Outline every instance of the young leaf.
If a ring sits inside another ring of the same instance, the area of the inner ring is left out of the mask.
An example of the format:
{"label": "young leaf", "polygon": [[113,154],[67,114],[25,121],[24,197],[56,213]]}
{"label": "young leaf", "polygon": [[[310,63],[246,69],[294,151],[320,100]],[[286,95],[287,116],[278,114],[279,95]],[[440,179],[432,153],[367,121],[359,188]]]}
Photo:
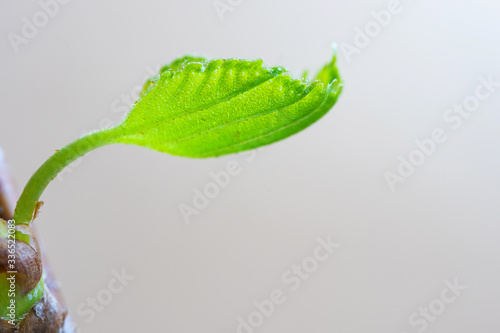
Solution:
{"label": "young leaf", "polygon": [[48,184],[65,167],[88,152],[104,145],[116,143],[133,144],[176,155],[197,158],[204,158],[239,152],[272,143],[299,132],[319,119],[332,108],[339,96],[343,86],[336,67],[336,51],[331,61],[322,68],[312,82],[292,78],[283,67],[264,68],[261,60],[214,59],[210,61],[200,57],[188,56],[178,59],[161,69],[160,74],[146,82],[143,92],[123,123],[116,127],[91,133],[60,149],[43,164],[30,179],[19,200],[14,215],[15,223],[27,223],[32,220],[39,198]]}
{"label": "young leaf", "polygon": [[252,61],[231,59],[226,60],[219,59],[208,61],[202,58],[185,57],[163,68],[160,75],[152,79],[147,90],[133,108],[124,122],[113,131],[113,141],[117,143],[133,144],[180,156],[202,158],[222,155],[254,148],[280,140],[298,132],[322,117],[335,103],[342,89],[342,84],[335,64],[336,56],[333,60],[323,67],[314,81],[310,83],[293,78],[281,67],[269,68],[263,67],[261,60]]}

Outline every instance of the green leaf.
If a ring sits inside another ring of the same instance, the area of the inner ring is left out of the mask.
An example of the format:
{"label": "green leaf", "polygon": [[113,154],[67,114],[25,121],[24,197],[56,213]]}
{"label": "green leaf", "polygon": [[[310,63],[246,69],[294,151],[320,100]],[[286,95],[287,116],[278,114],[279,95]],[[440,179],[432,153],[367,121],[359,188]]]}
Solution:
{"label": "green leaf", "polygon": [[331,109],[339,97],[343,86],[336,67],[336,51],[331,61],[322,68],[312,82],[292,78],[283,67],[265,68],[261,60],[254,61],[233,59],[223,60],[219,59],[211,60],[193,56],[183,57],[162,68],[159,75],[147,81],[143,92],[123,123],[116,127],[94,132],[82,137],[57,151],[38,169],[28,182],[18,202],[14,215],[15,223],[27,223],[32,220],[41,195],[51,180],[69,164],[92,150],[105,145],[116,143],[133,144],[176,155],[197,158],[213,157],[242,151],[273,143],[301,131],[319,119]]}
{"label": "green leaf", "polygon": [[342,89],[342,84],[335,64],[336,54],[330,63],[326,64],[312,82],[292,78],[283,67],[265,68],[261,60],[214,59],[209,61],[203,58],[190,56],[181,58],[162,68],[160,75],[153,78],[146,84],[142,97],[135,105],[123,123],[112,131],[113,142],[138,145],[175,155],[199,158],[212,157],[247,150],[275,142],[294,134],[314,123],[333,107]]}

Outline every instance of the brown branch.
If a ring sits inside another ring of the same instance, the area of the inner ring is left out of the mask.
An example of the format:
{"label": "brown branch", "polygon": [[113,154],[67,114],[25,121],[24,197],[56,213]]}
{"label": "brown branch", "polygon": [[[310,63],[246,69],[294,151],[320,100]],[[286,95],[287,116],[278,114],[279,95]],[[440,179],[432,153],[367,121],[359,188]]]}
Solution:
{"label": "brown branch", "polygon": [[17,195],[14,189],[13,183],[5,160],[3,151],[0,146],[0,218],[7,220],[11,219],[13,215],[14,211],[15,204],[17,200]]}

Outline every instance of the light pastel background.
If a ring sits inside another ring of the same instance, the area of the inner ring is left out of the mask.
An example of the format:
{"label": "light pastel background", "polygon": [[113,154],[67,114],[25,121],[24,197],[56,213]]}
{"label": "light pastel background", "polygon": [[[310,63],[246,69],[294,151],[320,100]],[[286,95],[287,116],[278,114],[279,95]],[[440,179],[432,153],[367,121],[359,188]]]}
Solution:
{"label": "light pastel background", "polygon": [[[178,158],[131,146],[104,147],[85,158],[46,189],[42,214],[36,221],[72,314],[83,332],[237,332],[237,319],[255,312],[254,301],[266,299],[274,288],[284,290],[287,300],[254,332],[319,333],[348,332],[473,332],[494,333],[499,331],[500,285],[500,182],[499,133],[500,87],[455,131],[442,118],[447,109],[474,93],[480,75],[500,81],[499,2],[491,0],[401,1],[402,11],[350,60],[342,51],[338,62],[347,87],[337,106],[318,123],[296,136],[261,150],[252,162],[246,162],[247,155],[204,160]],[[118,122],[127,103],[119,100],[132,94],[152,69],[187,53],[200,53],[215,57],[263,58],[268,65],[283,65],[298,73],[307,68],[315,70],[331,57],[330,42],[354,44],[356,27],[363,29],[374,20],[370,13],[387,8],[389,1],[349,1],[221,0],[233,9],[218,16],[212,0],[170,1],[71,1],[59,7],[56,14],[15,52],[8,38],[8,33],[22,34],[23,16],[30,20],[42,10],[38,2],[3,1],[0,5],[0,90],[1,112],[0,140],[20,188],[36,168],[56,149],[107,121]],[[406,157],[416,149],[415,140],[428,138],[437,126],[446,132],[448,139],[392,193],[383,176],[386,171],[397,172],[399,154]],[[192,204],[193,192],[211,182],[210,172],[222,171],[231,160],[238,160],[243,171],[187,225],[178,210],[181,203]],[[293,293],[282,280],[282,274],[314,253],[316,238],[330,236],[342,246]],[[408,318],[422,307],[437,306],[446,280],[456,280],[468,288],[423,330],[424,325],[411,325]],[[114,271],[123,270],[136,278],[88,323],[89,315],[80,315],[89,297],[103,296]]]}

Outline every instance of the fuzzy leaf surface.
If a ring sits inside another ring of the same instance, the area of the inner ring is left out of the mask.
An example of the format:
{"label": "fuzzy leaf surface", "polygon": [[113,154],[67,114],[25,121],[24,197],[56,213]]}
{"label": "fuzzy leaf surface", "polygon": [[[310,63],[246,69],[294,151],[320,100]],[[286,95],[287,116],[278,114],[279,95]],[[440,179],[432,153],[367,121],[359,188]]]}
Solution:
{"label": "fuzzy leaf surface", "polygon": [[319,119],[332,108],[341,92],[343,86],[335,64],[336,56],[320,70],[316,78],[312,82],[292,78],[283,67],[266,68],[261,60],[216,59],[208,60],[198,57],[187,56],[179,59],[162,68],[159,74],[146,83],[142,96],[134,106],[123,123],[113,131],[114,142],[138,145],[174,155],[198,158],[214,157],[255,148],[281,140],[304,129]]}

